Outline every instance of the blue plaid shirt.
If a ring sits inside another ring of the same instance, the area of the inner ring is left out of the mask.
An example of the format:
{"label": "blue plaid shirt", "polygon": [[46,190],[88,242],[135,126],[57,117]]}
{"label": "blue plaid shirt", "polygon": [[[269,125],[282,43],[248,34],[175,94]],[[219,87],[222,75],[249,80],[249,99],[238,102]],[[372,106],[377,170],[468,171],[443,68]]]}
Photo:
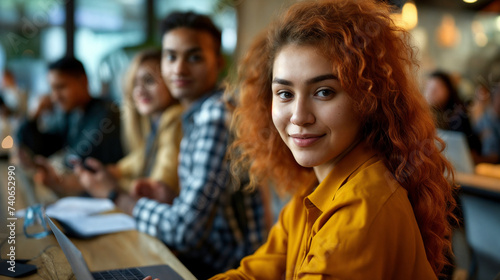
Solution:
{"label": "blue plaid shirt", "polygon": [[138,230],[159,238],[170,248],[178,253],[180,258],[199,261],[219,272],[235,267],[243,257],[252,253],[264,242],[267,234],[264,221],[264,210],[260,194],[256,192],[251,193],[238,191],[231,184],[229,168],[225,158],[229,137],[229,131],[227,126],[228,114],[221,98],[222,91],[209,94],[194,104],[183,116],[183,138],[181,142],[178,172],[180,184],[180,193],[171,205],[159,203],[154,200],[143,198],[139,200],[134,209],[133,214],[137,221]]}

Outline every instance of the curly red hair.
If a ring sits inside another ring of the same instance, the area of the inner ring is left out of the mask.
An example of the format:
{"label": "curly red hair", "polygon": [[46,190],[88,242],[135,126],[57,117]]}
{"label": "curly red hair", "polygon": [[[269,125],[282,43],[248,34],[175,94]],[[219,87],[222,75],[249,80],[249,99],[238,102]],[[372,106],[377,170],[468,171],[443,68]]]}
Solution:
{"label": "curly red hair", "polygon": [[304,2],[293,5],[283,17],[271,27],[266,36],[260,36],[254,43],[240,65],[238,83],[237,106],[233,121],[235,128],[236,139],[233,145],[238,150],[236,162],[247,165],[250,171],[251,181],[255,186],[270,179],[279,189],[299,191],[316,180],[312,169],[299,166],[282,140],[273,124],[271,114],[272,94],[271,90],[272,66],[274,59],[282,47],[291,44],[317,46],[324,56],[332,61],[343,89],[350,94],[353,104],[363,123],[362,132],[363,138],[381,155],[385,155],[384,161],[396,180],[407,190],[424,242],[428,259],[437,275],[447,262],[444,253],[451,248],[449,238],[451,230],[448,219],[454,217],[452,213],[455,203],[452,194],[454,188],[452,167],[441,153],[444,144],[437,136],[430,111],[419,90],[414,73],[417,64],[412,46],[408,43],[409,33],[395,26],[389,15],[390,6],[372,1],[357,1],[339,0],[329,1]]}

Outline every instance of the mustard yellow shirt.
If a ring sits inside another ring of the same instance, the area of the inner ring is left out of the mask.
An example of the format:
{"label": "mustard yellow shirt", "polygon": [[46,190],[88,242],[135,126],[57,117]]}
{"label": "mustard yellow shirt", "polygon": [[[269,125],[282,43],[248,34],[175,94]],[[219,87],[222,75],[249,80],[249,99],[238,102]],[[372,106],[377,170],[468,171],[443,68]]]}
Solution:
{"label": "mustard yellow shirt", "polygon": [[[169,107],[165,110],[161,116],[157,134],[153,144],[156,154],[153,166],[149,178],[163,182],[170,186],[174,191],[179,192],[178,174],[177,173],[179,148],[182,135],[181,116],[183,112],[182,106],[177,104]],[[118,162],[117,166],[123,179],[120,183],[128,185],[132,179],[138,179],[146,163],[145,147],[141,147],[137,147],[128,155]]]}
{"label": "mustard yellow shirt", "polygon": [[216,276],[211,279],[319,279],[406,280],[417,279],[428,280],[437,279],[427,259],[422,239],[406,190],[397,183],[375,152],[368,150],[361,143],[335,166],[328,176],[315,188],[303,195],[296,195],[284,208],[277,223],[272,229],[266,243],[257,250],[254,254],[243,259],[239,268]]}

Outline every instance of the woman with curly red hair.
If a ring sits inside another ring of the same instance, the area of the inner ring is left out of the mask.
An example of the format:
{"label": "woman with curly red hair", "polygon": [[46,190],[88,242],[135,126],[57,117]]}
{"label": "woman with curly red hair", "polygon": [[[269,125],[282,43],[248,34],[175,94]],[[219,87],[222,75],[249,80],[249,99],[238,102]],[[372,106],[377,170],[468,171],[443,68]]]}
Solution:
{"label": "woman with curly red hair", "polygon": [[239,74],[237,108],[234,114],[236,163],[250,168],[251,184],[256,185],[271,181],[279,188],[293,191],[295,195],[282,211],[277,223],[271,230],[267,242],[252,255],[243,259],[239,268],[217,275],[212,279],[423,279],[436,279],[446,262],[445,254],[450,250],[448,219],[453,217],[453,179],[451,167],[441,153],[443,142],[437,138],[430,111],[418,89],[413,73],[416,64],[412,48],[407,41],[409,34],[393,25],[387,5],[369,0],[360,1],[339,0],[304,2],[293,5],[283,17],[271,27],[267,36],[256,41],[242,63]]}
{"label": "woman with curly red hair", "polygon": [[253,184],[270,180],[280,188],[295,191],[295,196],[283,210],[266,243],[252,255],[243,259],[239,268],[214,278],[269,279],[315,278],[351,279],[435,279],[446,262],[445,254],[450,248],[448,219],[454,206],[451,166],[440,153],[443,144],[437,137],[430,112],[418,89],[413,73],[416,63],[412,48],[408,43],[408,33],[396,27],[390,18],[388,5],[369,1],[338,1],[300,2],[291,7],[282,19],[272,26],[267,37],[256,41],[240,68],[239,96],[235,119],[239,163],[249,165]]}

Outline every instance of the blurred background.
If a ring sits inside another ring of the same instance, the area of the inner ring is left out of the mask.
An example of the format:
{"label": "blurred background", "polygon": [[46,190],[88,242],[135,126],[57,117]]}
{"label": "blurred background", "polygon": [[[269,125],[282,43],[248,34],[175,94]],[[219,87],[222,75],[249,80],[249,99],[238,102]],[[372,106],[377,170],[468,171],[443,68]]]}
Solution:
{"label": "blurred background", "polygon": [[[211,15],[223,32],[223,49],[230,67],[240,57],[253,38],[282,10],[297,0],[186,0],[180,1],[158,0],[1,0],[0,5],[0,74],[7,69],[14,75],[17,86],[27,92],[29,109],[33,107],[37,96],[48,93],[49,89],[46,79],[46,64],[67,54],[73,54],[84,63],[89,76],[90,88],[93,95],[108,97],[119,102],[123,72],[135,51],[147,46],[160,46],[158,23],[169,12],[175,10],[191,10]],[[394,7],[394,19],[411,31],[420,62],[419,76],[422,83],[426,74],[436,69],[441,69],[450,73],[458,83],[463,100],[471,99],[477,84],[481,81],[495,81],[500,74],[500,0],[418,0],[414,2],[401,0],[390,0]],[[0,75],[0,85],[4,82],[4,75]]]}
{"label": "blurred background", "polygon": [[[91,94],[121,102],[123,77],[131,59],[136,52],[147,47],[160,47],[161,41],[158,26],[161,19],[174,10],[191,10],[211,16],[222,32],[222,46],[227,64],[225,73],[234,74],[234,67],[254,38],[260,32],[285,9],[299,0],[80,0],[0,0],[0,97],[5,97],[5,105],[18,108],[18,117],[24,117],[27,111],[36,107],[40,96],[50,93],[47,78],[47,64],[66,55],[73,55],[84,63],[88,77]],[[389,2],[394,8],[393,18],[396,23],[410,32],[420,65],[417,75],[423,93],[430,73],[440,70],[450,74],[466,107],[463,112],[470,111],[471,119],[477,121],[490,103],[489,92],[492,85],[500,83],[500,0],[378,0]],[[486,220],[486,225],[473,225],[473,230],[495,236],[488,240],[479,234],[475,237],[487,252],[498,251],[498,202],[491,207],[481,200],[465,211],[480,210],[471,220],[478,223]],[[480,261],[472,262],[462,229],[453,234],[457,268],[452,279],[467,279],[468,269],[473,272]],[[2,112],[2,105],[0,101],[0,140],[11,133],[11,125]],[[486,263],[495,260],[492,266],[496,276],[500,256],[487,255]],[[500,163],[489,173],[499,178]],[[19,103],[25,103],[28,109],[19,109]],[[19,100],[8,100],[8,96],[19,96]],[[6,156],[3,147],[0,151],[0,158]],[[445,111],[447,118],[452,119],[449,111]],[[498,180],[490,184],[498,187]],[[282,207],[278,202],[275,212]],[[492,279],[478,277],[473,279]],[[7,92],[19,92],[14,95]]]}

